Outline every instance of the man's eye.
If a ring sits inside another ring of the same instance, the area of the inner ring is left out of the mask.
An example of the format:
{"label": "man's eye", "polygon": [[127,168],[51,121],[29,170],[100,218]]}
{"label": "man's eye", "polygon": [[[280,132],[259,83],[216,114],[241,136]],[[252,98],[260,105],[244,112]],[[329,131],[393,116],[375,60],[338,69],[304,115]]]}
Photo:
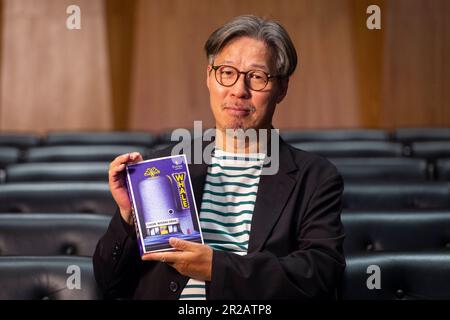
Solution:
{"label": "man's eye", "polygon": [[255,73],[250,73],[249,76],[249,78],[257,80],[260,80],[264,78],[261,74]]}

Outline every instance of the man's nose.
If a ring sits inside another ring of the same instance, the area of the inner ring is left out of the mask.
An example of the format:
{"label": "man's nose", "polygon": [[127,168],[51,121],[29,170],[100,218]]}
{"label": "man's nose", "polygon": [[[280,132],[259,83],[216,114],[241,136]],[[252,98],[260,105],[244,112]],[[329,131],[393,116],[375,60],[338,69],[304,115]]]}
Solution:
{"label": "man's nose", "polygon": [[237,97],[242,98],[246,98],[250,96],[250,91],[248,86],[247,85],[245,74],[240,73],[237,82],[233,85],[232,90],[232,94]]}

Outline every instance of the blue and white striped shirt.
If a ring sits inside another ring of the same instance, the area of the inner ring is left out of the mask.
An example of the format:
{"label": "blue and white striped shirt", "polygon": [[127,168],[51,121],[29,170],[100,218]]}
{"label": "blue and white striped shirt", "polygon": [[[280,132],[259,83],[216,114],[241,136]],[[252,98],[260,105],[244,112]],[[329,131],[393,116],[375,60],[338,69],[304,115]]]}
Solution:
{"label": "blue and white striped shirt", "polygon": [[[204,242],[215,250],[226,251],[245,256],[247,252],[252,218],[261,172],[265,154],[240,154],[225,152],[216,148],[207,173],[200,212],[200,221]],[[206,300],[205,282],[190,278],[181,295],[179,300]]]}

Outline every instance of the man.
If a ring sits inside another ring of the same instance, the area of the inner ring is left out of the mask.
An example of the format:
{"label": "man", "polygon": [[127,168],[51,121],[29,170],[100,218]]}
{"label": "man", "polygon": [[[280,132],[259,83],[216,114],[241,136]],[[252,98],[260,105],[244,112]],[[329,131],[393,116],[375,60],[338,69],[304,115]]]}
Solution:
{"label": "man", "polygon": [[[172,238],[170,243],[177,251],[152,253],[140,258],[133,225],[131,210],[123,175],[126,164],[141,161],[142,157],[136,153],[119,156],[111,163],[109,174],[111,192],[119,208],[106,233],[98,243],[94,257],[94,270],[97,281],[107,298],[163,299],[278,299],[333,298],[345,265],[342,247],[344,235],[340,219],[343,182],[335,168],[325,159],[293,148],[279,139],[279,153],[271,156],[278,156],[279,166],[276,174],[262,175],[265,153],[251,151],[251,142],[245,143],[244,148],[237,153],[236,145],[224,143],[232,131],[256,129],[267,130],[272,129],[272,118],[277,104],[281,102],[287,93],[289,78],[295,69],[297,61],[296,51],[286,31],[276,22],[253,16],[239,16],[215,31],[206,42],[205,48],[209,63],[206,72],[206,84],[209,90],[211,107],[216,123],[215,147],[211,164],[191,164],[189,168],[205,243],[199,244]],[[172,152],[168,149],[155,153],[151,157],[167,156]]]}

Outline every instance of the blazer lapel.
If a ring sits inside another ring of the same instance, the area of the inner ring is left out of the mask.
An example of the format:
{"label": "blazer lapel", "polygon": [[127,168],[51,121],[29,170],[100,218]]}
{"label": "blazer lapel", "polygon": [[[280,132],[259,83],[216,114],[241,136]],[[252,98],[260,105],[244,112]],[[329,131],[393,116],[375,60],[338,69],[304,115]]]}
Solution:
{"label": "blazer lapel", "polygon": [[[296,181],[291,173],[297,170],[297,167],[293,160],[290,152],[286,143],[280,137],[279,162],[279,172],[274,175],[263,175],[260,179],[253,215],[249,240],[248,252],[260,251],[280,215],[295,185]],[[189,164],[189,171],[198,212],[200,215],[201,202],[207,173],[208,165],[202,161],[202,164]],[[203,150],[209,142],[203,142],[202,149]]]}
{"label": "blazer lapel", "polygon": [[189,165],[189,171],[191,179],[193,191],[195,199],[196,206],[198,211],[198,214],[200,214],[201,203],[202,199],[204,186],[206,178],[208,166],[206,164],[202,163],[203,164],[193,164]]}
{"label": "blazer lapel", "polygon": [[282,211],[296,183],[296,181],[291,173],[297,169],[287,145],[280,138],[279,163],[279,170],[277,174],[273,175],[262,175],[260,179],[253,215],[249,240],[248,253],[260,251]]}
{"label": "blazer lapel", "polygon": [[[203,191],[206,179],[208,165],[205,163],[203,158],[201,164],[194,164],[192,152],[198,152],[198,150],[195,150],[196,141],[192,141],[191,148],[191,161],[192,163],[188,165],[190,175],[191,179],[194,196],[198,214],[200,214],[201,203],[203,195]],[[202,149],[202,155],[207,145],[212,142],[206,141],[201,141]]]}

